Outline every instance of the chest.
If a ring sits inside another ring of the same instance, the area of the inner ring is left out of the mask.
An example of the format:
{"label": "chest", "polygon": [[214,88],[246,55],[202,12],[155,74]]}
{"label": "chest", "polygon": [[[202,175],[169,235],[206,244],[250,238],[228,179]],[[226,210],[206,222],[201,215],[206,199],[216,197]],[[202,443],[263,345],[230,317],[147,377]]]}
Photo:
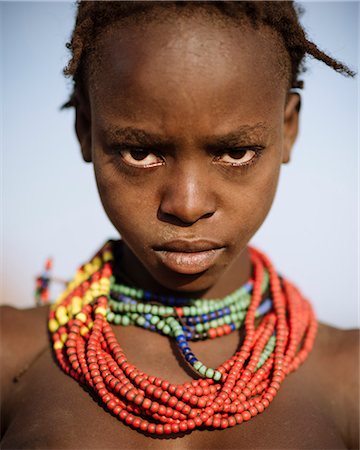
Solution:
{"label": "chest", "polygon": [[172,450],[203,449],[248,449],[265,448],[269,449],[290,448],[346,448],[336,427],[336,419],[329,412],[325,399],[305,365],[285,380],[278,394],[267,410],[249,421],[226,430],[198,431],[175,438],[165,439],[154,439],[143,435],[127,427],[106,411],[74,380],[62,373],[55,364],[49,352],[45,352],[37,363],[33,365],[14,388],[13,399],[13,406],[10,412],[10,423],[2,444],[4,448],[108,449],[112,448],[125,449],[151,448]]}

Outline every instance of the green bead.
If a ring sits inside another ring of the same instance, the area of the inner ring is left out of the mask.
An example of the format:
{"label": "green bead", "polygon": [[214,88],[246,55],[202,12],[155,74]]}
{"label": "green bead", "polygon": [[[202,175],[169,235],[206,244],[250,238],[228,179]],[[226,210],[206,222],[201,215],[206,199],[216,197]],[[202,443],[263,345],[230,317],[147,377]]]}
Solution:
{"label": "green bead", "polygon": [[191,316],[196,316],[197,314],[197,310],[195,306],[191,306],[190,308],[190,312]]}
{"label": "green bead", "polygon": [[153,316],[150,320],[150,322],[152,325],[156,325],[160,320],[161,319],[157,316]]}
{"label": "green bead", "polygon": [[173,307],[165,307],[165,314],[168,315],[174,315],[175,313],[175,311]]}
{"label": "green bead", "polygon": [[157,313],[161,316],[164,316],[165,315],[165,311],[166,311],[164,306],[160,306],[159,308],[159,312]]}
{"label": "green bead", "polygon": [[128,326],[130,324],[130,320],[128,316],[122,316],[121,324],[124,326]]}
{"label": "green bead", "polygon": [[157,329],[162,330],[162,329],[165,325],[165,324],[164,320],[160,320],[157,324],[157,326],[156,324]]}
{"label": "green bead", "polygon": [[216,381],[220,381],[222,377],[222,376],[221,372],[217,371],[214,371],[213,379]]}
{"label": "green bead", "polygon": [[114,323],[117,325],[120,325],[121,324],[121,320],[122,316],[120,315],[115,315],[114,319]]}
{"label": "green bead", "polygon": [[209,312],[209,307],[206,303],[204,306],[203,304],[203,314],[208,314]]}
{"label": "green bead", "polygon": [[199,323],[197,325],[196,323],[195,330],[199,333],[201,333],[203,330],[203,324]]}
{"label": "green bead", "polygon": [[210,368],[208,368],[205,373],[205,376],[208,378],[213,378],[214,374],[215,370],[214,372],[214,369]]}
{"label": "green bead", "polygon": [[162,327],[162,332],[165,334],[169,334],[171,331],[171,327],[170,329],[169,325],[165,324],[163,328]]}
{"label": "green bead", "polygon": [[142,314],[144,311],[144,304],[139,303],[138,305],[137,303],[137,310],[136,308],[137,312],[138,312]]}
{"label": "green bead", "polygon": [[148,304],[145,304],[144,309],[144,313],[146,314],[150,313],[152,309],[152,305]]}
{"label": "green bead", "polygon": [[201,361],[196,361],[193,366],[193,368],[197,371],[199,370],[202,365]]}
{"label": "green bead", "polygon": [[107,321],[112,322],[113,322],[114,318],[115,318],[115,314],[113,312],[109,312],[106,317],[107,317]]}
{"label": "green bead", "polygon": [[198,370],[199,373],[204,376],[206,372],[207,368],[205,365],[202,365]]}
{"label": "green bead", "polygon": [[143,326],[145,324],[146,320],[143,316],[139,316],[136,321],[136,324],[140,326]]}

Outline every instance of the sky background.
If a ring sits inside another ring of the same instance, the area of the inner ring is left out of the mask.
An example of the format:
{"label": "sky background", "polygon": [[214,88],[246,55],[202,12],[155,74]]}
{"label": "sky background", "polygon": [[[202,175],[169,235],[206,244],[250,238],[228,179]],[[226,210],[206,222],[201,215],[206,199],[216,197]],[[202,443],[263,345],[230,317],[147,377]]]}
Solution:
{"label": "sky background", "polygon": [[[54,257],[54,275],[69,280],[79,265],[85,261],[110,237],[117,237],[117,233],[103,212],[97,193],[91,165],[82,162],[73,127],[74,112],[59,109],[70,93],[71,83],[63,77],[62,70],[69,57],[65,45],[70,36],[75,16],[75,5],[69,2],[1,2],[1,125],[1,181],[2,185],[1,208],[1,257],[2,261],[1,302],[19,307],[34,306],[33,294],[36,275],[40,273],[48,256]],[[309,59],[302,101],[300,136],[294,149],[291,163],[283,167],[278,191],[272,211],[252,243],[268,254],[279,271],[297,284],[314,305],[319,320],[341,328],[359,327],[358,280],[358,158],[359,82],[342,76],[318,62]],[[359,37],[359,2],[303,2],[306,12],[302,20],[310,38],[321,48],[358,71]],[[51,295],[56,296],[58,291],[55,287]]]}

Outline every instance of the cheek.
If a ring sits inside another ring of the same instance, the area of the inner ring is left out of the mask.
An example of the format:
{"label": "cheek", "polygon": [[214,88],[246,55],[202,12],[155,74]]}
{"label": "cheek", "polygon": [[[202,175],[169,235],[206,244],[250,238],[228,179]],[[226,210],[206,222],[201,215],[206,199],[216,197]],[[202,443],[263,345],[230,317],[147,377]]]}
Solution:
{"label": "cheek", "polygon": [[116,168],[115,164],[103,161],[99,161],[95,157],[94,162],[94,168],[97,186],[102,204],[109,219],[124,239],[131,239],[132,235],[144,234],[147,229],[151,229],[156,220],[156,210],[154,206],[156,199],[155,189],[146,182],[146,189],[141,181],[123,176]]}
{"label": "cheek", "polygon": [[228,212],[232,211],[230,217],[234,218],[231,225],[232,229],[232,234],[236,236],[235,226],[243,234],[237,238],[241,241],[241,246],[250,241],[250,240],[265,220],[273,202],[277,188],[280,170],[280,160],[272,157],[272,161],[269,161],[265,164],[261,164],[259,168],[249,178],[247,182],[234,186],[232,198],[224,209]]}

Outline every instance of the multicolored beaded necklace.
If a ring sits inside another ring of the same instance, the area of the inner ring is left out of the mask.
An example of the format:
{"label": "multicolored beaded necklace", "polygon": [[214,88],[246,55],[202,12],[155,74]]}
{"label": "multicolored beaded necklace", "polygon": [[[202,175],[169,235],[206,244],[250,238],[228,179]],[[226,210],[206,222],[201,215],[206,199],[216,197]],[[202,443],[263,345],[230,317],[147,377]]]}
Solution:
{"label": "multicolored beaded necklace", "polygon": [[[64,371],[97,395],[107,409],[127,425],[150,435],[179,434],[199,428],[228,428],[248,420],[265,410],[276,395],[284,378],[299,367],[307,357],[313,346],[318,324],[310,304],[291,283],[279,276],[266,256],[253,248],[249,248],[253,269],[252,278],[238,290],[222,299],[193,299],[161,296],[117,283],[113,273],[113,255],[114,241],[108,241],[88,263],[80,267],[73,279],[51,308],[49,318],[49,328],[57,361]],[[128,361],[109,323],[125,326],[133,325],[157,332],[174,339],[185,359],[200,378],[178,385],[143,372]],[[189,345],[189,341],[219,337],[237,330],[244,327],[245,336],[239,350],[228,360],[216,368],[208,367],[196,358]]]}

